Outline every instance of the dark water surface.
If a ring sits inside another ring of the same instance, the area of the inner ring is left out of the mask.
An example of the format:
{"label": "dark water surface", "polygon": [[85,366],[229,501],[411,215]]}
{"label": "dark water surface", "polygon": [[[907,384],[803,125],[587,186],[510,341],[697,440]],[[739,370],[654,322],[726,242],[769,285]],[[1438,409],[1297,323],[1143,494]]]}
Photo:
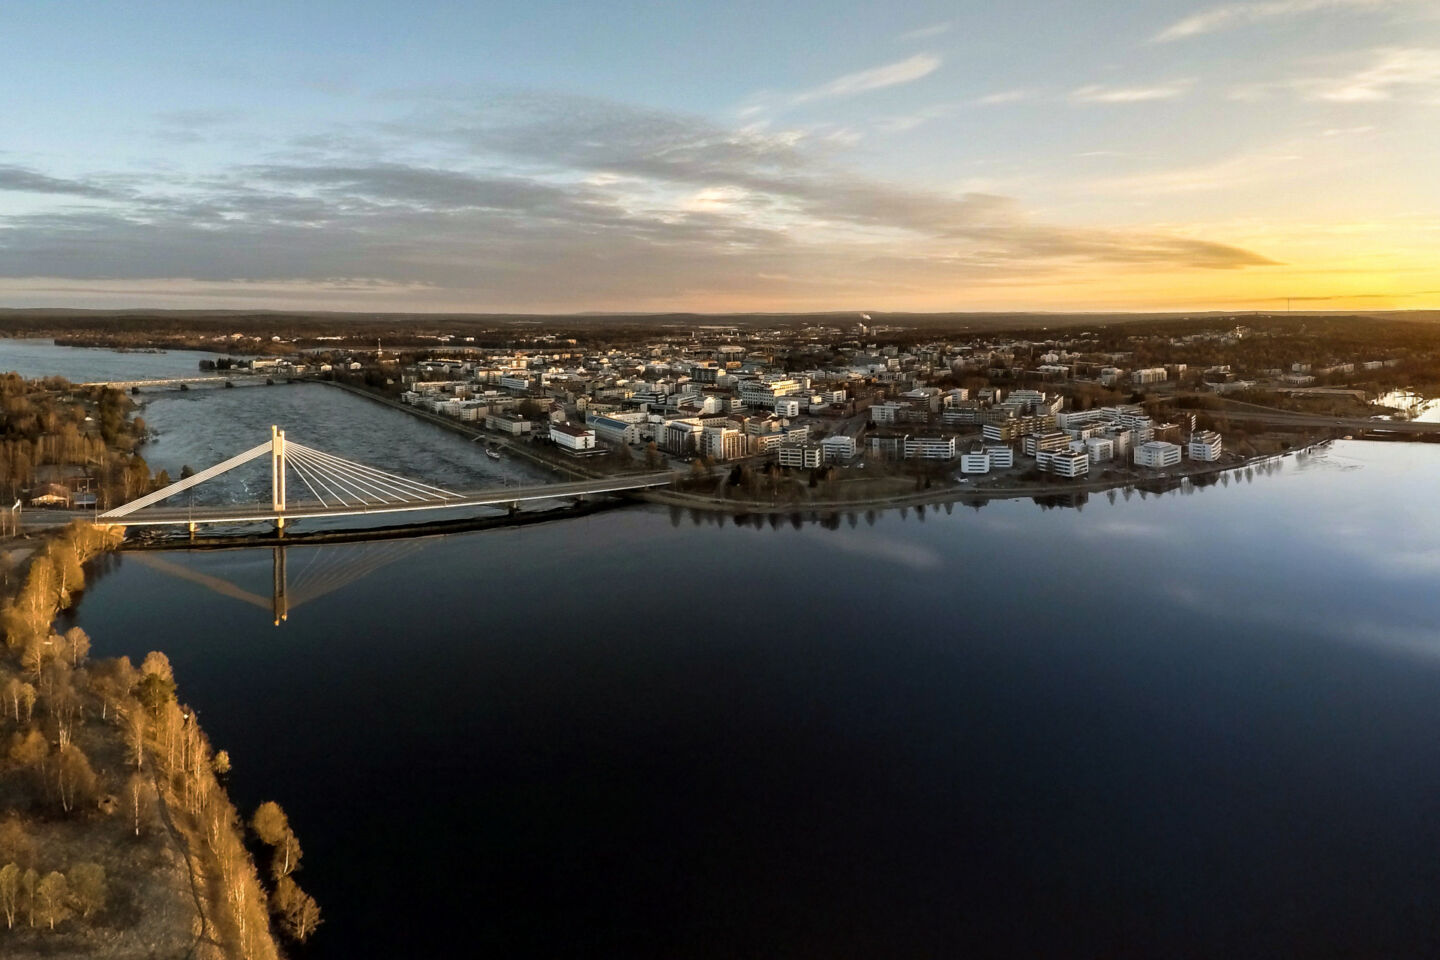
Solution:
{"label": "dark water surface", "polygon": [[[233,797],[246,811],[272,797],[286,807],[307,853],[299,878],[326,911],[310,957],[964,957],[1437,956],[1440,940],[1440,533],[1434,497],[1440,447],[1347,443],[1298,464],[1185,496],[1095,498],[1082,510],[1042,510],[1027,502],[842,519],[838,527],[713,524],[644,507],[554,524],[387,545],[290,548],[286,560],[292,612],[279,628],[269,616],[272,552],[128,554],[88,591],[77,615],[101,655],[165,650],[212,740],[234,758]],[[203,580],[224,578],[245,592],[222,597]]]}
{"label": "dark water surface", "polygon": [[172,350],[155,353],[127,352],[97,348],[80,348],[56,345],[53,340],[30,338],[0,338],[0,372],[14,372],[29,378],[62,376],[74,382],[85,382],[215,376],[214,371],[199,371],[199,361],[227,355],[223,350],[212,352]]}

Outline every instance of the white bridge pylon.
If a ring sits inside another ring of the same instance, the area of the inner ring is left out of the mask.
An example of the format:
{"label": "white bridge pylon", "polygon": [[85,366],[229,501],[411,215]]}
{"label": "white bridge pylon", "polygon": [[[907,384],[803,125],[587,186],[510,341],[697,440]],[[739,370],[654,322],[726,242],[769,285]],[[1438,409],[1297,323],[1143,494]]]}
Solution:
{"label": "white bridge pylon", "polygon": [[120,519],[268,454],[271,462],[271,505],[277,526],[283,527],[287,505],[287,467],[293,471],[313,498],[326,508],[363,508],[435,505],[464,500],[460,494],[348,460],[287,440],[284,432],[273,425],[271,439],[245,452],[100,515],[100,519]]}

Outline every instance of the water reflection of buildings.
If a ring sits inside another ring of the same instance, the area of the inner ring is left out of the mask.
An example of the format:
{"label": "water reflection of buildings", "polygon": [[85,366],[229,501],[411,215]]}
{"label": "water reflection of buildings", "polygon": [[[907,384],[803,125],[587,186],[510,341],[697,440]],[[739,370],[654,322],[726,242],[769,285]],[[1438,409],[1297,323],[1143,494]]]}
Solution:
{"label": "water reflection of buildings", "polygon": [[1287,461],[1303,469],[1311,465],[1327,463],[1328,440],[1300,450],[1289,451],[1228,468],[1197,473],[1163,474],[1095,489],[1078,484],[1079,489],[1067,490],[1048,485],[1047,492],[1025,496],[1002,493],[991,497],[974,490],[946,497],[942,492],[931,499],[908,504],[857,506],[851,509],[810,506],[799,500],[791,506],[776,504],[755,511],[737,504],[732,510],[705,510],[675,505],[669,507],[670,525],[679,528],[687,517],[692,526],[708,525],[779,529],[787,526],[796,530],[812,525],[835,531],[843,526],[872,525],[882,516],[925,522],[928,516],[951,515],[957,506],[977,512],[994,502],[1028,502],[1045,511],[1057,509],[1083,511],[1093,498],[1103,497],[1111,506],[1122,500],[1168,496],[1190,497],[1208,490],[1243,485],[1285,471]]}
{"label": "water reflection of buildings", "polygon": [[203,587],[221,595],[267,611],[278,625],[299,607],[352,584],[394,563],[412,556],[425,548],[427,540],[409,539],[346,545],[299,547],[280,545],[272,547],[272,584],[270,597],[246,589],[233,581],[166,559],[160,554],[137,552],[130,557],[154,570]]}

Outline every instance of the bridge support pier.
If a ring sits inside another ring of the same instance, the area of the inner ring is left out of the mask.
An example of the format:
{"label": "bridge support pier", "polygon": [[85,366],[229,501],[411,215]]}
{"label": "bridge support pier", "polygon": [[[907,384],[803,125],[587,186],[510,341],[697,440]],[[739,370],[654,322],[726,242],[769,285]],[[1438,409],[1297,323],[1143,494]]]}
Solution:
{"label": "bridge support pier", "polygon": [[195,539],[198,526],[196,522],[192,520],[188,524],[188,528],[189,536],[191,540]]}

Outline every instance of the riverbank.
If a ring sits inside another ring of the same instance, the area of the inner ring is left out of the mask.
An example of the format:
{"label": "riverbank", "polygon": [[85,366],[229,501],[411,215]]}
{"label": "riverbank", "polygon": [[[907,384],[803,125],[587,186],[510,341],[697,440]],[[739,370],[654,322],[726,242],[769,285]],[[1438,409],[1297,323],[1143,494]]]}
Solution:
{"label": "riverbank", "polygon": [[279,951],[269,932],[266,898],[240,832],[242,822],[217,778],[230,769],[223,751],[215,754],[191,711],[174,699],[175,682],[165,655],[151,652],[138,672],[128,658],[90,661],[90,635],[77,627],[55,634],[54,620],[82,596],[86,573],[120,542],[114,530],[76,523],[38,545],[21,573],[11,576],[1,615],[7,644],[0,660],[0,727],[9,727],[11,748],[0,764],[0,889],[8,923],[0,938],[5,957],[132,956],[242,960],[278,958]]}
{"label": "riverbank", "polygon": [[[1050,479],[1007,486],[966,486],[943,479],[919,491],[887,490],[881,494],[831,498],[753,499],[714,496],[680,490],[650,491],[635,496],[647,502],[701,510],[736,513],[788,513],[797,510],[831,511],[874,510],[943,502],[983,503],[993,500],[1065,497],[1071,495],[1100,493],[1129,487],[1166,488],[1219,476],[1234,470],[1244,470],[1331,442],[1329,438],[1313,439],[1289,452],[1256,454],[1241,460],[1197,467],[1188,460],[1181,472],[1156,472],[1152,475],[1089,480]],[[329,384],[353,394],[393,408],[472,439],[481,438],[548,469],[577,477],[594,477],[602,474],[544,457],[520,444],[451,418],[435,414],[357,386],[337,381],[315,381]],[[677,484],[716,483],[728,464],[695,478],[677,473]],[[886,479],[859,478],[839,481],[834,486],[854,485],[848,489],[880,486]],[[889,478],[891,486],[910,485],[908,479]]]}
{"label": "riverbank", "polygon": [[992,501],[1023,499],[1042,499],[1102,493],[1112,490],[1138,489],[1158,492],[1182,487],[1187,483],[1215,482],[1225,474],[1257,468],[1324,447],[1334,441],[1325,437],[1284,453],[1259,455],[1239,461],[1186,470],[1182,473],[1155,473],[1151,476],[1087,480],[1057,480],[1004,487],[999,486],[968,489],[945,482],[920,491],[886,494],[882,496],[839,499],[797,499],[788,501],[723,498],[679,491],[648,491],[637,496],[653,503],[717,512],[752,514],[785,514],[798,511],[824,513],[890,509],[910,506],[946,503],[981,504]]}

